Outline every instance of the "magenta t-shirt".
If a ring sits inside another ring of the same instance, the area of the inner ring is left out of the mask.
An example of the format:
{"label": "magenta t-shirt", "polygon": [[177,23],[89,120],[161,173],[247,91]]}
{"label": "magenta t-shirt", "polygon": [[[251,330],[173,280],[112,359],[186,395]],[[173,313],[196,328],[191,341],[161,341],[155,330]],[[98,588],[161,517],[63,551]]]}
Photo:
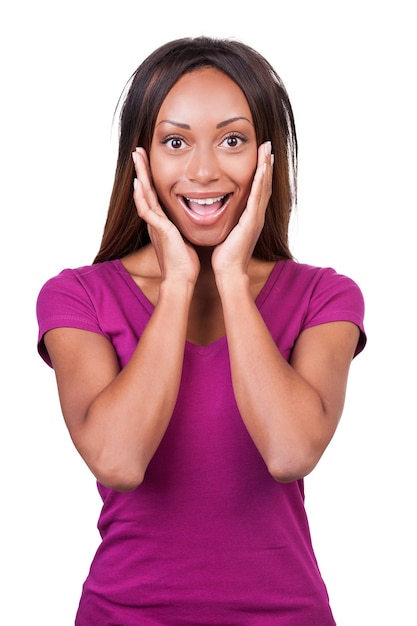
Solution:
{"label": "magenta t-shirt", "polygon": [[[168,429],[147,469],[143,483],[131,493],[121,493],[98,484],[103,503],[98,525],[102,539],[84,584],[75,626],[335,626],[326,589],[315,560],[304,505],[303,480],[282,484],[272,479],[240,416],[233,393],[226,337],[221,338],[206,347],[186,342],[182,379],[176,404]],[[37,301],[40,355],[51,364],[41,337],[55,327],[73,327],[98,333],[111,340],[122,367],[128,363],[154,308],[118,259],[61,273],[44,284]],[[307,327],[342,320],[354,322],[362,331],[356,354],[362,350],[366,341],[363,325],[364,305],[361,291],[353,281],[329,268],[323,269],[291,261],[278,261],[255,302],[283,356],[288,360],[297,337]]]}

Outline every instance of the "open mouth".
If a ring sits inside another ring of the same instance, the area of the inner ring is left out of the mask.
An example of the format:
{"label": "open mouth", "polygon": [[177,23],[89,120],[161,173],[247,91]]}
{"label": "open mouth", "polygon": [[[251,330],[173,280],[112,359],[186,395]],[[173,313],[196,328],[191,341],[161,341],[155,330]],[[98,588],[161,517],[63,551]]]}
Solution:
{"label": "open mouth", "polygon": [[183,196],[182,197],[184,203],[189,210],[198,215],[203,216],[211,215],[216,213],[225,207],[231,195],[232,194],[227,194],[221,196],[206,198],[200,198],[200,199]]}

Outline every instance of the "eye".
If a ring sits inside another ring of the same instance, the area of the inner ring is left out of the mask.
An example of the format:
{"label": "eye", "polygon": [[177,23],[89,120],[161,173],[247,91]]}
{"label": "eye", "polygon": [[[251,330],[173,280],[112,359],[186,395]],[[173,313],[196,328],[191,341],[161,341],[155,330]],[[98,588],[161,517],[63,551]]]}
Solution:
{"label": "eye", "polygon": [[172,136],[165,137],[161,142],[162,144],[167,145],[170,149],[174,150],[178,150],[184,147],[184,143],[185,143],[184,139],[180,136],[174,135],[176,136],[170,135]]}
{"label": "eye", "polygon": [[247,138],[245,136],[235,133],[234,133],[225,137],[221,143],[221,145],[224,145],[225,147],[234,148],[240,147],[242,144],[247,142]]}

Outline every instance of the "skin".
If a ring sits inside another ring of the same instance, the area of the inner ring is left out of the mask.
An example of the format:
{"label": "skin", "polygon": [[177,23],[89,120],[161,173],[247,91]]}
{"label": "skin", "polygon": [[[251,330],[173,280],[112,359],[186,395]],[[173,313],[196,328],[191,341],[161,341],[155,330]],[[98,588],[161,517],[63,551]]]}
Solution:
{"label": "skin", "polygon": [[[206,345],[227,334],[234,394],[243,420],[272,477],[284,483],[306,476],[316,465],[332,437],[342,414],[349,368],[359,336],[359,329],[348,321],[325,324],[303,331],[297,341],[289,364],[280,354],[254,302],[274,265],[251,257],[263,225],[265,212],[270,195],[273,163],[268,142],[258,147],[251,112],[242,90],[229,78],[213,68],[198,70],[182,77],[166,97],[159,112],[149,156],[139,147],[133,156],[136,172],[134,198],[139,216],[147,222],[152,243],[121,261],[154,306],[154,311],[129,363],[120,371],[114,349],[104,337],[91,332],[65,328],[48,331],[44,339],[54,366],[63,414],[76,447],[100,483],[121,491],[133,490],[142,482],[148,465],[169,424],[179,388],[185,341]],[[201,201],[226,196],[227,202],[202,209]],[[192,205],[185,197],[199,201]]]}

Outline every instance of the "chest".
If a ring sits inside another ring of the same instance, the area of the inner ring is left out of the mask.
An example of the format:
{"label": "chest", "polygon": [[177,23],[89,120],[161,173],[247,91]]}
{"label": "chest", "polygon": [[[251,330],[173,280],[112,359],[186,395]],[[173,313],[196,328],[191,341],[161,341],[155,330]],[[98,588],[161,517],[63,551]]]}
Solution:
{"label": "chest", "polygon": [[221,301],[219,297],[201,297],[195,296],[191,302],[188,319],[187,336],[187,340],[191,343],[201,346],[206,346],[216,341],[225,335],[225,325]]}

